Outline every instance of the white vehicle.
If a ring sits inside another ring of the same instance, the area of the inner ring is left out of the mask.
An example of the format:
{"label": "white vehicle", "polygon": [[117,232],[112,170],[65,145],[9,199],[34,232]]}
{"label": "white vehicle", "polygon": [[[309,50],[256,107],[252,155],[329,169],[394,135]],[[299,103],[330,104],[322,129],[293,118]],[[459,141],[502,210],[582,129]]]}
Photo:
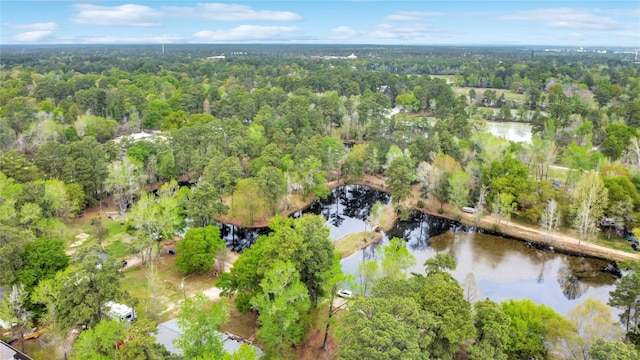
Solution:
{"label": "white vehicle", "polygon": [[353,292],[349,290],[341,289],[337,292],[337,295],[342,298],[352,298],[353,296]]}
{"label": "white vehicle", "polygon": [[461,211],[468,213],[474,214],[478,211],[475,208],[471,207],[462,207]]}
{"label": "white vehicle", "polygon": [[135,310],[129,306],[123,304],[119,304],[112,301],[110,301],[104,304],[106,313],[114,320],[123,321],[133,322],[135,320],[136,316]]}

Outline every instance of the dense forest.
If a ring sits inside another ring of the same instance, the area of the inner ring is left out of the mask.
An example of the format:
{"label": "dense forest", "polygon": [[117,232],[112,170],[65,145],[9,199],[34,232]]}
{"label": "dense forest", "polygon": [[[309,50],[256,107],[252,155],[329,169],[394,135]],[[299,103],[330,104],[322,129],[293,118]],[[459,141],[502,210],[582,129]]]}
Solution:
{"label": "dense forest", "polygon": [[[405,274],[414,260],[398,238],[383,248],[383,263],[362,263],[360,281],[344,275],[323,218],[306,215],[294,220],[285,216],[315,199],[329,196],[333,182],[352,183],[367,176],[383,179],[397,216],[437,203],[432,210],[443,214],[447,203],[459,220],[462,207],[473,207],[479,217],[489,213],[497,219],[496,231],[515,220],[552,234],[557,232],[634,253],[640,233],[640,67],[629,54],[511,48],[386,46],[170,45],[165,46],[2,46],[0,64],[0,292],[3,296],[0,318],[9,324],[7,339],[20,338],[33,326],[43,327],[62,357],[108,359],[156,359],[177,357],[155,342],[154,332],[163,304],[151,304],[164,290],[156,263],[163,243],[189,227],[177,244],[174,271],[184,275],[178,317],[183,334],[177,344],[186,359],[248,359],[256,357],[255,348],[245,345],[233,355],[224,353],[219,337],[202,335],[222,329],[232,312],[255,315],[256,342],[268,358],[294,358],[314,328],[325,336],[320,348],[335,348],[326,358],[363,359],[639,359],[640,339],[640,268],[637,261],[621,265],[624,271],[607,305],[589,300],[562,316],[549,307],[521,299],[498,303],[488,300],[470,301],[460,284],[447,272],[456,266],[454,258],[440,255],[424,264],[425,274]],[[229,272],[217,268],[229,255],[216,225],[223,220],[247,227],[269,224],[270,232],[240,254]],[[109,320],[103,305],[112,300],[141,305],[126,283],[147,288],[149,297],[132,326]],[[201,295],[186,298],[185,277],[213,272],[226,300],[213,304]],[[530,123],[533,136],[530,142],[513,142],[486,132],[488,122]],[[138,254],[145,269],[143,285],[119,262],[131,254]],[[359,294],[336,305],[336,291],[347,284]],[[74,231],[83,226],[92,236],[78,247]],[[123,221],[115,223],[101,216],[110,212]],[[612,307],[616,309],[620,322],[613,322]]]}

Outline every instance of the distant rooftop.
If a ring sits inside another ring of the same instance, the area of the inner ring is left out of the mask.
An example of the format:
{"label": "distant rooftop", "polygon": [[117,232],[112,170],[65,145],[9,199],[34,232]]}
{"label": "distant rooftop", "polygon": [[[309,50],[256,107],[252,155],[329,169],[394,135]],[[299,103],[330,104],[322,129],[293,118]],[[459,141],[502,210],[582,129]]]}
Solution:
{"label": "distant rooftop", "polygon": [[[173,319],[158,325],[158,332],[156,336],[156,343],[164,345],[165,347],[171,354],[182,355],[182,351],[174,346],[173,341],[181,335],[181,331],[177,323],[177,319]],[[223,342],[223,346],[226,352],[231,353],[235,353],[240,348],[242,341],[237,340],[232,335],[225,333],[220,333],[220,336]],[[264,354],[261,349],[254,346],[256,348],[258,356],[260,357]]]}
{"label": "distant rooftop", "polygon": [[0,360],[33,360],[25,354],[14,348],[10,345],[0,340]]}

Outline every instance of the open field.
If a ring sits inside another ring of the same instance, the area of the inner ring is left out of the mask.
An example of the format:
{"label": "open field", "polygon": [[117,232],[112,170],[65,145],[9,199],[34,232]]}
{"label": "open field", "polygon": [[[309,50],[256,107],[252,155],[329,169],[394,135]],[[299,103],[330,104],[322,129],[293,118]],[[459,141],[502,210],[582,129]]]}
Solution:
{"label": "open field", "polygon": [[483,92],[487,90],[491,90],[496,91],[496,96],[499,97],[504,94],[506,100],[511,100],[516,102],[520,104],[524,103],[526,99],[526,94],[519,94],[510,90],[503,89],[485,88],[461,87],[457,87],[453,86],[452,89],[456,95],[468,95],[470,90],[474,89],[477,95],[477,98],[481,98]]}

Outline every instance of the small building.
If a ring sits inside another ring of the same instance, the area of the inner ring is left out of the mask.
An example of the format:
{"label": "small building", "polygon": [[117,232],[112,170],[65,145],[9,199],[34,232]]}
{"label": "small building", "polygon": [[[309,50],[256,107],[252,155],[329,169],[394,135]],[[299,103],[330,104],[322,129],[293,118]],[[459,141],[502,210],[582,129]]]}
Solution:
{"label": "small building", "polygon": [[31,360],[33,359],[11,346],[3,341],[0,341],[0,360]]}
{"label": "small building", "polygon": [[[173,319],[158,325],[158,332],[156,336],[156,343],[161,344],[171,353],[177,355],[182,355],[181,349],[176,348],[172,341],[179,337],[182,333],[178,326],[177,319]],[[250,342],[228,333],[218,333],[223,344],[224,350],[228,353],[233,354],[240,348],[241,343],[247,343],[250,345],[255,347],[259,358],[262,357],[264,353],[260,348],[256,347]]]}

